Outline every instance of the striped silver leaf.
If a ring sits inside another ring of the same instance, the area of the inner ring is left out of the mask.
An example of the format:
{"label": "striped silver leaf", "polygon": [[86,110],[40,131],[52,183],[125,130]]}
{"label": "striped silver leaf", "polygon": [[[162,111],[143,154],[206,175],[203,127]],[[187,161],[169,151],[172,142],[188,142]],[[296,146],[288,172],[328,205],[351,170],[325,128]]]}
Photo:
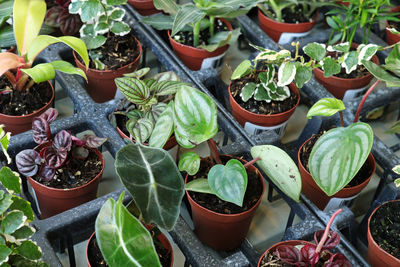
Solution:
{"label": "striped silver leaf", "polygon": [[149,88],[144,82],[140,80],[135,78],[125,77],[115,78],[115,82],[117,86],[124,95],[128,100],[135,104],[142,105],[146,104],[150,99],[150,92]]}
{"label": "striped silver leaf", "polygon": [[128,130],[133,137],[136,141],[137,142],[143,144],[150,136],[153,131],[154,125],[153,121],[151,119],[145,118],[140,118],[140,119],[136,121],[133,119],[127,121],[126,126]]}
{"label": "striped silver leaf", "polygon": [[150,136],[149,142],[149,146],[163,148],[166,143],[170,137],[173,131],[174,122],[173,119],[173,109],[172,105],[173,103],[172,102],[170,106],[169,104],[166,108],[157,119],[153,130]]}
{"label": "striped silver leaf", "polygon": [[332,196],[345,187],[355,176],[365,162],[372,148],[374,134],[371,127],[365,123],[360,122],[354,123],[347,127],[341,127],[332,129],[328,131],[319,138],[313,148],[309,160],[309,169],[312,176],[317,184],[328,196]]}

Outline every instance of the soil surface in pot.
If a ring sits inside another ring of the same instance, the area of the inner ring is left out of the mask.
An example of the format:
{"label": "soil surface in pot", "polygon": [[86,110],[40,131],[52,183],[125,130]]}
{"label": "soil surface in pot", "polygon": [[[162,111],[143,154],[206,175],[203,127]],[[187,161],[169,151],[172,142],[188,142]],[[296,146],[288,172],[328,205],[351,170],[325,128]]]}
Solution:
{"label": "soil surface in pot", "polygon": [[[94,235],[89,244],[88,255],[89,260],[92,267],[108,267],[108,266],[105,261],[99,247],[98,247],[95,235]],[[165,267],[169,267],[171,264],[171,254],[169,250],[163,247],[161,243],[159,242],[155,242],[154,244],[162,266]]]}
{"label": "soil surface in pot", "polygon": [[[107,40],[105,44],[95,50],[91,50],[91,52],[99,51],[103,57],[99,60],[106,65],[105,70],[115,70],[131,63],[139,56],[138,44],[131,34],[129,34],[122,36],[117,36],[111,33]],[[94,62],[91,59],[89,66],[92,69],[96,69]]]}
{"label": "soil surface in pot", "polygon": [[289,110],[295,106],[298,100],[298,95],[291,91],[290,92],[290,97],[282,101],[272,101],[268,103],[264,101],[257,101],[252,96],[247,102],[243,102],[242,97],[241,99],[240,93],[243,87],[249,82],[260,83],[259,79],[252,74],[237,80],[233,80],[231,83],[231,93],[235,100],[241,107],[250,112],[257,114],[269,115],[282,113]]}
{"label": "soil surface in pot", "polygon": [[102,163],[95,152],[93,150],[89,150],[89,155],[85,160],[81,160],[73,158],[69,155],[67,160],[70,159],[69,163],[65,165],[58,169],[54,178],[49,181],[45,181],[37,175],[32,178],[44,185],[52,188],[63,189],[69,189],[78,187],[86,184],[96,177],[102,169]]}
{"label": "soil surface in pot", "polygon": [[370,223],[370,228],[371,234],[374,240],[383,250],[392,255],[398,259],[400,259],[400,201],[393,201],[395,202],[390,202],[384,205],[377,210],[372,217]]}
{"label": "soil surface in pot", "polygon": [[[310,17],[306,17],[304,10],[303,5],[296,5],[291,7],[285,8],[282,11],[282,23],[299,23],[312,22],[314,17],[315,17],[316,11],[314,11]],[[275,13],[270,9],[269,8],[270,14],[267,14],[268,17],[276,17]]]}
{"label": "soil surface in pot", "polygon": [[[260,263],[260,267],[292,267],[293,265],[285,263],[286,262],[281,261],[275,252],[272,253],[268,252],[268,253],[264,255],[264,257]],[[321,267],[323,266],[325,261],[329,259],[329,255],[326,250],[321,252],[321,257],[317,264],[316,263],[315,267]]]}
{"label": "soil surface in pot", "polygon": [[[172,37],[175,41],[185,45],[192,46],[193,46],[193,31],[181,31]],[[199,45],[208,45],[209,43],[208,41],[211,36],[208,28],[205,29],[200,31],[199,38]],[[217,19],[218,20],[215,20],[214,30],[214,34],[223,31],[227,31],[229,30],[227,26],[221,21]]]}
{"label": "soil surface in pot", "polygon": [[[214,195],[188,191],[193,200],[203,207],[218,213],[227,214],[236,214],[244,212],[252,208],[257,202],[261,196],[263,187],[261,182],[256,172],[251,172],[246,169],[248,177],[248,182],[246,191],[243,202],[243,206],[241,207],[229,202],[224,201]],[[202,178],[206,178],[210,169],[215,165],[212,159],[202,159],[199,171],[195,176],[188,176],[188,182],[189,182],[195,179]],[[224,164],[232,158],[221,155],[221,160],[223,164]]]}
{"label": "soil surface in pot", "polygon": [[[48,82],[36,84],[29,89],[29,91],[24,90],[20,92],[12,89],[12,85],[5,76],[0,76],[0,113],[8,115],[17,116],[27,115],[32,113],[38,110],[46,105],[51,99],[52,95],[52,91],[51,87]],[[2,90],[7,90],[11,89],[12,91],[8,93],[1,93]]]}
{"label": "soil surface in pot", "polygon": [[[318,139],[324,132],[318,134],[314,134],[311,138],[302,148],[300,155],[301,162],[307,171],[309,172],[309,164],[308,166],[309,159],[312,149],[314,145]],[[372,173],[372,169],[368,167],[367,161],[366,161],[356,175],[349,183],[349,184],[344,187],[346,188],[353,187],[363,183],[364,181],[370,177]]]}

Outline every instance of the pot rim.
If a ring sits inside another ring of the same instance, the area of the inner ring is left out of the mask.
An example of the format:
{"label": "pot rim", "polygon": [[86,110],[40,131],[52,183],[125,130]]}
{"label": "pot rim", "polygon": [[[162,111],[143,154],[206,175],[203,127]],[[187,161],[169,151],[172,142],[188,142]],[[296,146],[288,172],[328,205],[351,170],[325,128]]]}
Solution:
{"label": "pot rim", "polygon": [[258,11],[260,15],[264,18],[270,23],[274,24],[277,26],[294,26],[298,25],[299,26],[303,26],[311,24],[316,24],[317,21],[319,17],[319,10],[317,9],[313,20],[308,22],[294,23],[279,22],[270,18],[266,15],[264,13],[261,9],[258,8]]}
{"label": "pot rim", "polygon": [[[186,189],[185,188],[185,193],[188,198],[189,199],[200,209],[209,213],[220,216],[225,218],[229,218],[241,216],[245,214],[251,213],[253,211],[258,207],[263,197],[265,190],[265,181],[262,175],[258,169],[253,165],[251,165],[255,170],[257,177],[259,177],[262,182],[262,187],[263,189],[261,194],[257,202],[249,209],[240,213],[232,214],[225,214],[212,211],[202,206],[195,201],[190,195]],[[241,163],[247,163],[247,161],[243,159],[229,155],[225,154],[220,154],[220,156],[226,156],[243,162]],[[184,180],[185,185],[186,185],[189,174],[186,174],[185,181]],[[211,156],[210,156],[202,158],[202,159],[211,158]]]}
{"label": "pot rim", "polygon": [[54,79],[46,81],[50,84],[50,85],[52,93],[52,96],[48,103],[39,109],[33,112],[26,115],[9,115],[1,113],[0,112],[0,117],[11,119],[15,119],[22,118],[32,117],[37,114],[42,112],[48,109],[50,105],[54,102],[55,96],[55,90],[53,85],[51,81],[52,81],[56,80]]}
{"label": "pot rim", "polygon": [[[91,72],[98,73],[111,73],[119,71],[122,69],[123,69],[130,65],[134,64],[138,61],[139,61],[143,52],[142,47],[140,42],[132,32],[128,34],[131,35],[134,39],[138,45],[139,54],[138,55],[133,61],[117,69],[113,70],[101,70],[93,69],[89,67],[87,68],[86,72],[90,70]],[[78,64],[84,69],[86,69],[85,67],[77,58],[74,50],[72,50],[75,61]]]}

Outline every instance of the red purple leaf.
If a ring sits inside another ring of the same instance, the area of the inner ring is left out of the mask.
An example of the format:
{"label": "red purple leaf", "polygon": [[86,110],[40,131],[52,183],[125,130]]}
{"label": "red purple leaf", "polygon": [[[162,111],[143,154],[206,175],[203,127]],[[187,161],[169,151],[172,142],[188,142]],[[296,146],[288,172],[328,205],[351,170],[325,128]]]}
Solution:
{"label": "red purple leaf", "polygon": [[44,113],[39,116],[39,117],[44,119],[49,123],[53,122],[57,117],[58,116],[58,112],[57,109],[51,108],[50,108],[44,112]]}
{"label": "red purple leaf", "polygon": [[85,141],[84,141],[80,139],[75,136],[72,135],[72,140],[74,144],[74,145],[79,146],[83,146],[85,145]]}
{"label": "red purple leaf", "polygon": [[301,249],[301,255],[304,262],[309,264],[313,266],[313,265],[317,263],[319,259],[319,255],[316,252],[316,245],[312,244],[305,244]]}
{"label": "red purple leaf", "polygon": [[35,117],[32,123],[33,138],[34,140],[37,144],[41,144],[49,141],[51,137],[51,133],[49,124],[45,118],[39,117]]}
{"label": "red purple leaf", "polygon": [[98,137],[94,135],[84,135],[83,141],[84,140],[87,147],[91,148],[95,148],[99,147],[109,139],[107,138]]}
{"label": "red purple leaf", "polygon": [[72,152],[72,157],[76,159],[83,160],[84,160],[88,157],[89,153],[89,150],[83,147],[76,146],[78,147],[74,147],[71,152]]}
{"label": "red purple leaf", "polygon": [[52,27],[58,27],[60,26],[59,21],[59,17],[63,9],[61,6],[54,6],[48,10],[46,14],[44,23]]}
{"label": "red purple leaf", "polygon": [[[327,240],[325,242],[322,247],[322,250],[329,250],[334,248],[338,245],[340,241],[340,237],[338,233],[334,231],[330,230],[329,233]],[[318,244],[322,237],[324,233],[324,230],[320,230],[314,233],[314,240],[316,244]]]}
{"label": "red purple leaf", "polygon": [[38,166],[41,162],[41,160],[40,156],[38,152],[32,149],[28,149],[20,152],[16,155],[16,164],[19,172],[24,175],[28,177],[28,176],[32,176],[36,174],[38,170]]}
{"label": "red purple leaf", "polygon": [[65,148],[61,148],[57,149],[51,146],[49,146],[44,148],[40,151],[43,156],[47,165],[52,168],[55,169],[59,168],[65,161],[67,157],[68,153],[68,152]]}
{"label": "red purple leaf", "polygon": [[335,254],[334,254],[330,257],[329,261],[324,264],[323,267],[351,267],[353,266],[347,259],[343,254],[337,253]]}
{"label": "red purple leaf", "polygon": [[50,181],[54,176],[56,172],[56,170],[45,164],[42,164],[40,168],[39,173],[40,177],[47,181]]}
{"label": "red purple leaf", "polygon": [[277,255],[280,260],[286,263],[296,266],[305,266],[305,265],[302,261],[300,252],[296,247],[288,245],[282,245],[278,247],[277,246],[276,253]]}
{"label": "red purple leaf", "polygon": [[68,152],[71,148],[72,144],[72,136],[68,131],[64,130],[62,130],[56,134],[54,138],[53,145],[56,149],[65,148]]}

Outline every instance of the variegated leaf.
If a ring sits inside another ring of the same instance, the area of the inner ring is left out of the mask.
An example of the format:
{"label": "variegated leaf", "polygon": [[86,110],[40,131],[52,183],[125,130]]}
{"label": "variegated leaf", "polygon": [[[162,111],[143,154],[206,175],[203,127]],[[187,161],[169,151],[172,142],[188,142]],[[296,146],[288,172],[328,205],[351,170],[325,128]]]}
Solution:
{"label": "variegated leaf", "polygon": [[285,62],[279,67],[278,74],[278,81],[277,85],[283,87],[281,86],[289,85],[293,80],[296,74],[296,65],[292,62]]}
{"label": "variegated leaf", "polygon": [[350,52],[345,54],[344,56],[344,60],[342,64],[342,67],[345,68],[347,74],[348,74],[357,69],[358,63],[358,53],[355,51],[350,51]]}
{"label": "variegated leaf", "polygon": [[375,55],[379,48],[379,46],[374,44],[370,44],[366,45],[362,44],[358,46],[357,50],[359,54],[358,55],[358,64],[362,64],[362,60],[369,60]]}
{"label": "variegated leaf", "polygon": [[187,152],[181,156],[178,166],[180,171],[186,171],[188,174],[192,176],[196,174],[198,171],[200,167],[200,158],[198,154],[194,152]]}
{"label": "variegated leaf", "polygon": [[345,107],[342,101],[338,99],[334,98],[322,98],[313,105],[309,110],[307,114],[307,118],[310,119],[314,116],[325,116],[327,117],[335,114],[336,113],[345,109]]}
{"label": "variegated leaf", "polygon": [[322,44],[314,42],[306,45],[303,49],[304,53],[314,60],[319,61],[323,59],[326,53],[326,48],[325,44]]}
{"label": "variegated leaf", "polygon": [[138,120],[133,124],[128,121],[126,125],[128,130],[136,141],[137,142],[143,144],[150,136],[153,130],[154,126],[154,125],[153,121],[147,118],[142,118]]}
{"label": "variegated leaf", "polygon": [[117,86],[128,100],[135,104],[141,105],[145,104],[149,101],[150,95],[150,91],[148,87],[144,82],[140,80],[135,78],[125,77],[115,78],[115,82]]}
{"label": "variegated leaf", "polygon": [[157,119],[153,130],[150,136],[149,142],[149,146],[163,148],[173,132],[174,121],[173,120],[173,101],[171,104],[166,107],[166,108]]}

